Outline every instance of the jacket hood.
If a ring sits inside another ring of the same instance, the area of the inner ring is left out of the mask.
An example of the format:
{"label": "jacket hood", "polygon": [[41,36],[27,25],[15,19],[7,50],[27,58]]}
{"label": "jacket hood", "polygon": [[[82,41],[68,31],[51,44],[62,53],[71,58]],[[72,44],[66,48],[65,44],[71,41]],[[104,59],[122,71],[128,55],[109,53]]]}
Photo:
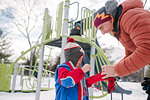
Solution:
{"label": "jacket hood", "polygon": [[119,5],[121,5],[123,9],[122,13],[126,12],[128,10],[135,8],[143,8],[143,2],[140,0],[128,0],[124,1],[124,2]]}
{"label": "jacket hood", "polygon": [[127,0],[125,1],[119,5],[118,9],[117,7],[117,11],[115,17],[115,19],[114,17],[112,24],[113,22],[113,26],[112,31],[115,32],[114,36],[118,38],[119,34],[118,31],[119,33],[119,25],[120,27],[119,22],[124,13],[126,13],[128,10],[136,8],[143,8],[143,2],[140,0]]}

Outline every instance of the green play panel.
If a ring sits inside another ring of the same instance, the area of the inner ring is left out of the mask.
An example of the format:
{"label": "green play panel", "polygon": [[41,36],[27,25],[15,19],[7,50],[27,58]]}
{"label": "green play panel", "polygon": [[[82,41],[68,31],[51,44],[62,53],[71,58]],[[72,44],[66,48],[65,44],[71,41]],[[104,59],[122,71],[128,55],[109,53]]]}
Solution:
{"label": "green play panel", "polygon": [[12,70],[14,69],[10,68],[10,64],[0,64],[0,82],[2,83],[0,87],[0,91],[9,91],[10,89],[11,80]]}

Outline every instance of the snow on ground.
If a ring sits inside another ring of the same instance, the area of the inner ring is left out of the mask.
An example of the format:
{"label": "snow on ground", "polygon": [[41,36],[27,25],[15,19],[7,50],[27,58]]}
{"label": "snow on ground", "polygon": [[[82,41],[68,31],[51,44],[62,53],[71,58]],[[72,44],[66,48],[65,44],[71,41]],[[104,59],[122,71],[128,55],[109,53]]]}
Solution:
{"label": "snow on ground", "polygon": [[[132,94],[129,95],[125,94],[123,96],[123,100],[146,100],[147,96],[141,88],[141,87],[140,83],[130,82],[118,82],[119,85],[123,88],[127,90],[132,90]],[[29,93],[24,93],[18,92],[12,93],[4,92],[0,92],[0,100],[35,100],[35,92]],[[51,82],[50,87],[54,89],[47,91],[41,91],[40,96],[40,100],[55,100],[55,91],[54,87],[55,81],[54,83],[54,78],[51,78]],[[113,99],[114,100],[121,100],[121,94],[117,93],[113,93],[112,97]],[[21,89],[20,82],[20,77],[17,76],[16,88],[17,90]],[[108,95],[102,98],[94,99],[92,100],[110,100],[111,96],[109,93]],[[99,95],[99,93],[95,91],[97,91],[98,90],[94,90],[94,95]],[[42,86],[46,86],[47,88],[47,83],[43,83],[45,84],[42,84]],[[47,81],[49,80],[47,79],[46,79]]]}
{"label": "snow on ground", "polygon": [[[131,90],[132,92],[133,93],[129,95],[127,94],[123,94],[123,100],[146,100],[147,96],[143,90],[141,88],[141,84],[140,83],[130,82],[117,82],[119,85],[120,86],[124,89],[127,90]],[[113,93],[112,97],[113,99],[114,100],[121,100],[121,94],[117,93]],[[106,97],[99,99],[93,99],[96,100],[111,100],[111,96],[109,93]]]}

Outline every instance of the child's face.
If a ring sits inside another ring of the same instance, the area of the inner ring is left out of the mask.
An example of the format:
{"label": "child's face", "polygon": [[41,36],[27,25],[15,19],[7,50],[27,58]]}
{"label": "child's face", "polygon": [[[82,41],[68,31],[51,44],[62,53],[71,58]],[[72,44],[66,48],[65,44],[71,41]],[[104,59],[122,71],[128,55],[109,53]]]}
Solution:
{"label": "child's face", "polygon": [[79,67],[83,59],[84,55],[84,51],[81,47],[80,52],[83,52],[83,54],[79,59],[76,65],[76,67]]}
{"label": "child's face", "polygon": [[76,65],[76,67],[79,67],[83,59],[84,55],[80,57]]}

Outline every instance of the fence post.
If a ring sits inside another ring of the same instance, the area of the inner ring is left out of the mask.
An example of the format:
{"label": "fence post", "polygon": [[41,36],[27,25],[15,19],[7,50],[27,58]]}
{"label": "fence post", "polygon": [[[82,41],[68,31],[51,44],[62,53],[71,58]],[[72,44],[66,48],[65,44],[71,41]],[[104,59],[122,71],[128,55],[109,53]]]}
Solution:
{"label": "fence post", "polygon": [[111,93],[110,97],[111,95],[111,100],[112,100],[112,91]]}
{"label": "fence post", "polygon": [[17,62],[14,67],[13,78],[12,84],[12,88],[11,92],[14,93],[15,91],[16,80],[17,74],[17,69],[19,65]]}
{"label": "fence post", "polygon": [[51,73],[49,73],[49,77],[48,84],[48,88],[50,88],[50,83],[51,85],[50,81],[51,83]]}
{"label": "fence post", "polygon": [[24,73],[24,65],[21,65],[21,69],[22,67],[21,71],[20,84],[21,87],[22,85],[22,81]]}
{"label": "fence post", "polygon": [[121,97],[122,99],[120,100],[123,100],[123,93],[121,93]]}

